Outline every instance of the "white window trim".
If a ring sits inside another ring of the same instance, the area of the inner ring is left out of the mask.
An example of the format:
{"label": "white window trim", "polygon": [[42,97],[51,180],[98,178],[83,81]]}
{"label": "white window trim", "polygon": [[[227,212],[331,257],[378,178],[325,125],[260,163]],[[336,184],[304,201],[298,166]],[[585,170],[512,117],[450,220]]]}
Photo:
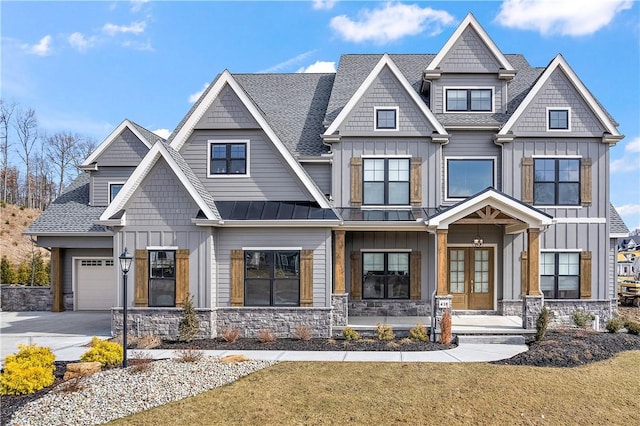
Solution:
{"label": "white window trim", "polygon": [[397,154],[385,155],[375,154],[371,154],[369,155],[362,155],[361,158],[364,159],[387,159],[385,158],[394,159],[403,159],[401,158],[411,159],[413,155],[409,154]]}
{"label": "white window trim", "polygon": [[[207,143],[207,178],[243,178],[250,177],[250,140],[246,139],[232,139],[228,140],[208,140]],[[246,144],[246,174],[211,174],[210,168],[211,166],[211,144]]]}
{"label": "white window trim", "polygon": [[147,245],[146,250],[151,251],[174,251],[179,249],[179,247],[177,246],[148,246]]}
{"label": "white window trim", "polygon": [[368,253],[366,252],[373,253],[410,253],[414,250],[410,249],[382,249],[384,248],[376,249],[371,249],[361,248],[360,251],[362,253]]}
{"label": "white window trim", "polygon": [[108,192],[107,196],[109,205],[113,200],[111,197],[111,186],[114,185],[120,185],[124,186],[125,182],[126,181],[109,181],[108,184]]}
{"label": "white window trim", "polygon": [[[374,106],[373,127],[374,132],[389,132],[387,131],[395,132],[399,131],[399,106]],[[377,110],[395,110],[395,114],[396,118],[395,122],[396,126],[395,128],[377,128]]]}
{"label": "white window trim", "polygon": [[444,156],[445,165],[444,170],[445,171],[444,178],[444,201],[459,201],[465,199],[469,197],[448,197],[448,160],[493,160],[493,185],[492,187],[496,189],[497,179],[497,156]]}
{"label": "white window trim", "polygon": [[[361,157],[363,160],[368,159],[409,159],[409,190],[411,190],[411,155],[364,155]],[[411,204],[409,203],[405,205],[368,205],[362,204],[361,209],[381,210],[384,209],[394,210],[405,209],[411,209]],[[364,163],[363,161],[362,170],[362,198],[364,203]],[[409,199],[410,202],[410,196]]]}
{"label": "white window trim", "polygon": [[569,253],[579,253],[583,251],[584,250],[579,248],[573,249],[548,249],[544,248],[546,249],[540,249],[541,254],[542,253]]}
{"label": "white window trim", "polygon": [[[495,112],[495,86],[443,86],[442,98],[443,106],[443,114],[489,114]],[[447,100],[446,91],[451,90],[473,90],[477,89],[486,90],[491,90],[491,111],[474,111],[470,110],[460,111],[449,111],[447,108]]]}
{"label": "white window trim", "polygon": [[409,205],[362,205],[359,209],[364,211],[368,210],[411,210],[413,206]]}
{"label": "white window trim", "polygon": [[[584,207],[581,205],[542,205],[532,204],[533,207],[540,209],[558,209],[556,208],[565,209],[581,209]],[[582,159],[582,155],[532,155],[531,157],[535,159],[537,158],[548,159]],[[582,176],[580,176],[580,185],[582,185]],[[574,223],[572,222],[564,222],[567,223]],[[534,166],[534,173],[535,171],[535,164]],[[578,220],[581,218],[575,218]]]}
{"label": "white window trim", "polygon": [[273,246],[259,247],[251,246],[249,247],[241,247],[241,250],[246,251],[300,251],[304,249],[301,247],[271,247]]}
{"label": "white window trim", "polygon": [[[546,132],[571,132],[572,127],[571,125],[572,123],[571,118],[572,112],[571,107],[546,107]],[[567,121],[568,129],[550,129],[549,124],[549,111],[553,110],[562,111],[567,111]]]}
{"label": "white window trim", "polygon": [[551,155],[545,154],[543,155],[533,155],[530,157],[535,158],[562,159],[582,159],[582,155]]}

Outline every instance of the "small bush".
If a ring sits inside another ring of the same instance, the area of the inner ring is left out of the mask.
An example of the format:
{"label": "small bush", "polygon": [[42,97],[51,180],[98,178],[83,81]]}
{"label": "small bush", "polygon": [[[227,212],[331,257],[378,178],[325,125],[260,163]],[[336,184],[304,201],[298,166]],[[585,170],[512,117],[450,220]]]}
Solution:
{"label": "small bush", "polygon": [[441,320],[440,329],[440,342],[445,345],[449,345],[452,340],[452,331],[451,314],[450,309],[446,309],[446,310]]}
{"label": "small bush", "polygon": [[382,323],[378,323],[375,332],[378,339],[378,340],[385,341],[389,341],[394,339],[395,338],[395,334],[393,332],[392,328],[386,324]]}
{"label": "small bush", "polygon": [[305,325],[298,325],[294,330],[294,335],[298,340],[307,341],[311,340],[312,336],[312,333],[311,328]]}
{"label": "small bush", "polygon": [[58,392],[71,393],[80,391],[86,388],[84,381],[84,377],[80,376],[81,377],[76,377],[72,379],[68,380],[60,385],[57,389]]}
{"label": "small bush", "polygon": [[0,394],[5,395],[20,395],[33,393],[48,386],[52,385],[55,379],[54,372],[55,368],[54,363],[55,357],[48,347],[39,347],[35,345],[24,345],[20,344],[18,353],[12,355],[8,355],[5,359],[4,369],[0,378]]}
{"label": "small bush", "polygon": [[272,329],[264,329],[259,331],[258,336],[258,340],[262,343],[271,343],[275,341],[276,340],[276,336]]}
{"label": "small bush", "polygon": [[14,211],[12,214],[11,212],[11,216],[13,217],[16,217],[16,215]]}
{"label": "small bush", "polygon": [[[127,335],[127,346],[129,349],[138,347],[139,343],[139,339],[137,336],[129,335],[129,332]],[[109,341],[112,342],[122,346],[123,344],[123,336],[122,334],[118,334]],[[93,339],[89,344],[90,347],[93,347],[94,341]],[[99,339],[95,341],[99,341]]]}
{"label": "small bush", "polygon": [[123,363],[123,346],[117,343],[104,340],[101,340],[94,336],[90,344],[91,348],[81,356],[80,360],[83,362],[91,362],[95,361],[100,362],[103,367],[113,367]]}
{"label": "small bush", "polygon": [[199,321],[193,305],[193,296],[187,293],[184,302],[182,319],[179,324],[178,341],[189,342],[195,338],[199,331]]}
{"label": "small bush", "polygon": [[349,341],[353,340],[356,341],[361,339],[361,337],[359,333],[351,327],[346,327],[345,329],[344,327],[342,334],[345,339],[345,340]]}
{"label": "small bush", "polygon": [[25,210],[25,206],[23,205],[21,205],[20,208],[21,211],[24,211]]}
{"label": "small bush", "polygon": [[551,312],[545,305],[538,316],[536,323],[536,329],[535,340],[539,342],[543,339],[546,333],[547,328],[551,318]]}
{"label": "small bush", "polygon": [[140,373],[148,371],[152,364],[154,360],[152,355],[148,352],[144,351],[139,351],[134,354],[128,359],[128,363],[129,369],[131,374]]}
{"label": "small bush", "polygon": [[605,329],[610,333],[616,333],[620,331],[623,328],[624,324],[624,320],[620,317],[615,317],[606,322]]}
{"label": "small bush", "polygon": [[583,328],[591,325],[591,323],[595,318],[592,313],[581,310],[575,310],[572,315],[574,323],[577,327]]}
{"label": "small bush", "polygon": [[231,343],[235,343],[239,337],[241,331],[237,328],[225,328],[222,333],[222,334],[221,338],[226,342]]}
{"label": "small bush", "polygon": [[137,348],[142,349],[152,349],[157,347],[162,344],[162,340],[157,335],[149,334],[150,335],[145,335],[139,338],[137,342]]}
{"label": "small bush", "polygon": [[423,341],[429,341],[429,335],[427,331],[427,328],[421,323],[417,323],[417,325],[409,330],[409,337],[414,340]]}
{"label": "small bush", "polygon": [[192,348],[189,348],[178,351],[177,361],[184,363],[194,363],[199,361],[203,356],[202,351]]}
{"label": "small bush", "polygon": [[628,321],[626,325],[627,330],[629,334],[638,335],[640,334],[640,322],[632,321]]}

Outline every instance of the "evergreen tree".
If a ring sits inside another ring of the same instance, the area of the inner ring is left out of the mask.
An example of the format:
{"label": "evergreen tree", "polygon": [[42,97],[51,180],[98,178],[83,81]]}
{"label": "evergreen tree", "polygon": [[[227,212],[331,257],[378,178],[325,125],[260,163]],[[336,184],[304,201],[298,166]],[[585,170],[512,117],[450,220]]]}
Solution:
{"label": "evergreen tree", "polygon": [[5,255],[0,261],[0,283],[5,284],[15,284],[17,281],[17,273],[15,269]]}

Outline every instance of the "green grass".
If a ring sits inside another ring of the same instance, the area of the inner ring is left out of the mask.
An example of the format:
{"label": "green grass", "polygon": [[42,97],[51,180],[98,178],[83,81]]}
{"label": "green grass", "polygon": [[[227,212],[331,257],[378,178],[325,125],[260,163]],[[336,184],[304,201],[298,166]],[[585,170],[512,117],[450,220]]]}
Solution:
{"label": "green grass", "polygon": [[547,368],[493,365],[484,363],[442,364],[438,363],[281,363],[241,379],[233,384],[113,422],[117,425],[155,425],[168,423],[178,425],[211,424],[283,425],[296,424],[378,424],[505,424],[581,424],[640,424],[640,350],[619,354],[614,359],[578,368]]}

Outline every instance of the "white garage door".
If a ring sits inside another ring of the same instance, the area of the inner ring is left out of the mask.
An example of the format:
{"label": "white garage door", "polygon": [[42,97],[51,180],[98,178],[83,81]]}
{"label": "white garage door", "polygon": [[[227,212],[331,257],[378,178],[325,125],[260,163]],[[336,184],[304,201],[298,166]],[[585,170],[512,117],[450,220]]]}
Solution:
{"label": "white garage door", "polygon": [[114,263],[113,259],[78,259],[76,265],[76,292],[76,310],[110,310],[114,305],[116,288],[114,270]]}

